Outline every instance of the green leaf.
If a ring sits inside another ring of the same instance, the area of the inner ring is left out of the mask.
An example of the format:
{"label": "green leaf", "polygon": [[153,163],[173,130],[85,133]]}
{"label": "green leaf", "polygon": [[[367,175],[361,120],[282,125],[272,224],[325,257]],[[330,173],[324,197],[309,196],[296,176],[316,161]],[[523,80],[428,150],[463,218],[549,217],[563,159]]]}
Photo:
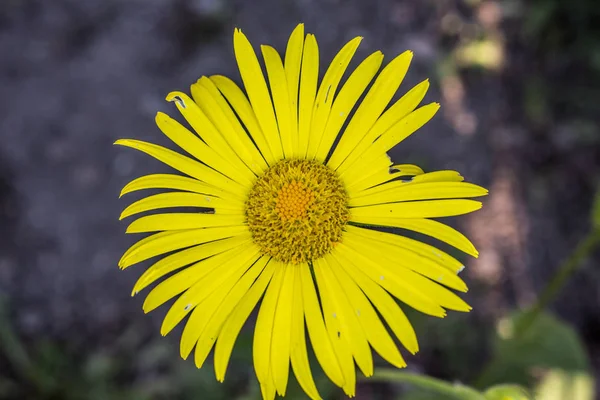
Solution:
{"label": "green leaf", "polygon": [[477,387],[486,387],[496,384],[508,382],[530,386],[535,382],[535,372],[551,369],[559,369],[567,371],[584,372],[589,371],[589,360],[581,340],[573,328],[552,315],[542,312],[522,335],[515,335],[515,328],[525,313],[517,312],[501,321],[498,325],[494,348],[494,361],[486,370],[478,382]]}
{"label": "green leaf", "polygon": [[517,385],[509,384],[503,385],[497,385],[487,389],[484,394],[486,400],[532,400],[532,398],[529,394],[526,389],[521,386]]}

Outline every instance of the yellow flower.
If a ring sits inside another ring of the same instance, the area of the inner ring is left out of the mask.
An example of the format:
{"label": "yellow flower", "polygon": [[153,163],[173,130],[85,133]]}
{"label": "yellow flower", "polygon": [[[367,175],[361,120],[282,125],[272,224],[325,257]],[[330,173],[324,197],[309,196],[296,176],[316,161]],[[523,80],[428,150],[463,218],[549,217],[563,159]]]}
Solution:
{"label": "yellow flower", "polygon": [[300,25],[291,34],[283,61],[273,47],[261,46],[268,79],[268,86],[252,46],[240,30],[234,31],[234,51],[247,96],[232,80],[222,76],[203,77],[190,87],[192,98],[180,92],[169,93],[166,99],[173,102],[196,134],[165,114],[157,113],[156,122],[161,131],[192,157],[185,156],[160,146],[136,140],[120,140],[115,143],[142,151],[188,176],[158,173],[137,178],[125,186],[121,195],[143,189],[172,189],[134,202],[122,212],[121,219],[150,210],[178,207],[199,207],[196,212],[152,213],[129,224],[127,233],[159,232],[141,240],[127,250],[118,264],[122,268],[171,252],[144,272],[134,287],[133,294],[171,273],[147,295],[143,308],[146,313],[177,296],[160,329],[164,336],[189,314],[181,339],[181,357],[187,358],[195,346],[195,364],[201,368],[213,346],[216,378],[223,382],[235,340],[252,310],[262,297],[255,328],[253,350],[254,368],[265,399],[273,399],[276,392],[285,395],[290,365],[300,385],[312,399],[319,399],[308,361],[305,327],[317,360],[327,376],[350,396],[355,395],[356,365],[366,377],[374,374],[371,347],[383,358],[398,368],[406,365],[388,329],[411,354],[419,350],[414,330],[394,298],[420,311],[442,318],[447,310],[470,311],[470,307],[448,288],[466,293],[467,287],[457,274],[464,268],[455,258],[427,244],[403,236],[372,230],[373,226],[401,228],[433,237],[476,257],[475,247],[460,232],[430,218],[460,215],[480,209],[482,203],[465,198],[484,196],[488,190],[465,182],[457,171],[425,172],[415,165],[393,164],[385,153],[431,119],[440,106],[435,103],[417,108],[429,86],[428,80],[420,83],[387,109],[407,71],[413,54],[407,51],[390,61],[376,77],[384,57],[379,51],[368,56],[341,85],[341,80],[362,38],[354,38],[338,52],[318,86],[319,57],[316,39]]}

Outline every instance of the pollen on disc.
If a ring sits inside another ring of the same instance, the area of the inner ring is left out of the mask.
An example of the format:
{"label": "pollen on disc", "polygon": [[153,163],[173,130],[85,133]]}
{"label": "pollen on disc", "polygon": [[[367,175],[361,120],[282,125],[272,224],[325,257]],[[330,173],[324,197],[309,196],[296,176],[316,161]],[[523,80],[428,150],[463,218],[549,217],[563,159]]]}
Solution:
{"label": "pollen on disc", "polygon": [[305,262],[320,258],[327,254],[341,238],[343,229],[349,218],[348,196],[335,171],[319,162],[308,160],[283,160],[272,166],[261,176],[257,179],[249,193],[245,206],[245,212],[248,225],[254,241],[265,253],[282,262],[291,263]]}

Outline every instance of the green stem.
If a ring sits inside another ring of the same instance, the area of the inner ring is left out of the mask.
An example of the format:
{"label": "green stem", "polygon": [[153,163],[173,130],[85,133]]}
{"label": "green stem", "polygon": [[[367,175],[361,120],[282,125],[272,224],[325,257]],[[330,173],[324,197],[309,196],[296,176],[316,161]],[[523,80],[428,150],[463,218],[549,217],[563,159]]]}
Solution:
{"label": "green stem", "polygon": [[533,324],[539,315],[555,298],[572,276],[578,269],[581,264],[590,254],[600,242],[600,230],[595,230],[587,235],[577,246],[569,258],[564,261],[558,270],[550,281],[545,287],[535,303],[519,320],[515,328],[515,337],[522,337]]}
{"label": "green stem", "polygon": [[413,385],[419,388],[445,395],[450,398],[461,400],[483,400],[484,396],[479,392],[467,386],[459,384],[453,384],[424,375],[403,371],[387,369],[380,369],[375,371],[374,375],[369,380],[406,383]]}

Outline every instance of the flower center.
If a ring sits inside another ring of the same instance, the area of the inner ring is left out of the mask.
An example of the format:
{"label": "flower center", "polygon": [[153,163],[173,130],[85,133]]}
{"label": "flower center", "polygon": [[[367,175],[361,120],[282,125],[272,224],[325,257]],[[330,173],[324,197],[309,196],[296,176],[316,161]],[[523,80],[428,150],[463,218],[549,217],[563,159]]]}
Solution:
{"label": "flower center", "polygon": [[249,193],[245,210],[248,225],[254,241],[264,252],[279,261],[293,264],[310,261],[325,256],[341,239],[343,229],[349,218],[348,199],[346,192],[335,171],[318,162],[310,160],[282,160],[271,167],[261,176],[256,181]]}

